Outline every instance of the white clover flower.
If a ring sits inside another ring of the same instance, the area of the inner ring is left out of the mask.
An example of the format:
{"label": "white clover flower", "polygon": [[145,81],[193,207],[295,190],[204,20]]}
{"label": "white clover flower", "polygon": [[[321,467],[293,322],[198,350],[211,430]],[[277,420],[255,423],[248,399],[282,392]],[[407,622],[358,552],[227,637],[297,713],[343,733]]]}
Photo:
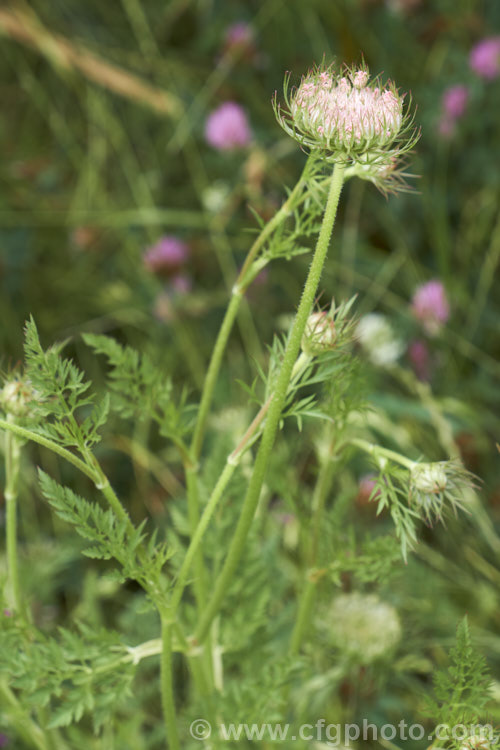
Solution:
{"label": "white clover flower", "polygon": [[403,108],[404,97],[390,81],[383,87],[376,79],[369,84],[370,75],[366,66],[349,68],[345,66],[337,70],[332,66],[315,68],[304,76],[299,86],[289,94],[289,76],[285,80],[284,92],[286,106],[282,107],[275,98],[274,103],[277,119],[284,130],[304,147],[321,152],[327,159],[333,161],[344,160],[353,164],[360,164],[363,168],[355,174],[380,186],[386,177],[392,181],[390,190],[397,189],[397,181],[393,180],[391,174],[395,168],[394,159],[411,149],[419,137],[418,131],[412,130],[412,118]]}
{"label": "white clover flower", "polygon": [[371,361],[376,365],[383,366],[394,364],[404,351],[405,347],[404,343],[397,338],[389,321],[384,315],[377,313],[372,313],[362,317],[357,326],[356,333],[361,345]]}
{"label": "white clover flower", "polygon": [[347,657],[363,665],[371,663],[393,649],[401,639],[401,626],[398,614],[395,608],[379,599],[376,595],[366,595],[358,593],[341,594],[336,598],[330,611],[329,632],[334,643],[339,646]]}
{"label": "white clover flower", "polygon": [[216,214],[221,212],[227,204],[227,201],[230,194],[230,187],[224,180],[217,180],[204,189],[202,195],[202,202],[204,207],[208,212]]}

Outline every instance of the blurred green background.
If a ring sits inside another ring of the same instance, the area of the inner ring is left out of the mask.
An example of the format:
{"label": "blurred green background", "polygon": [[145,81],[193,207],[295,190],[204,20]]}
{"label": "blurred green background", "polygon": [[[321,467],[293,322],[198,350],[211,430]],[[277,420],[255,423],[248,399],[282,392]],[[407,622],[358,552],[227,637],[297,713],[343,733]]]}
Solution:
{"label": "blurred green background", "polygon": [[[3,147],[0,196],[0,338],[4,369],[16,364],[21,352],[22,323],[32,312],[46,342],[90,330],[119,333],[132,343],[151,342],[175,376],[197,391],[228,293],[257,225],[252,211],[268,219],[297,178],[305,157],[277,126],[270,102],[288,69],[297,81],[314,61],[336,59],[350,63],[365,58],[372,71],[391,78],[412,97],[423,134],[410,167],[418,194],[383,198],[375,189],[355,180],[346,187],[329,263],[323,280],[324,300],[359,292],[358,313],[376,309],[389,313],[408,341],[417,334],[407,308],[416,285],[437,277],[445,284],[452,312],[445,334],[432,346],[434,389],[464,402],[478,430],[476,441],[498,434],[498,306],[500,121],[498,115],[500,80],[484,80],[469,69],[469,52],[476,43],[500,30],[500,4],[476,0],[382,0],[227,2],[176,0],[165,3],[131,0],[109,3],[56,1],[5,6],[0,17],[2,114],[0,124]],[[280,314],[294,310],[308,257],[273,265],[265,278],[250,291],[251,319],[247,316],[233,336],[231,384],[236,374],[249,376],[242,353],[257,357],[279,327]],[[247,115],[254,139],[249,147],[220,153],[205,142],[204,125],[209,112],[228,99],[240,103]],[[189,289],[176,292],[172,281],[152,275],[141,260],[145,249],[167,233],[188,242],[192,254],[184,271]],[[448,136],[440,135],[444,90],[460,83],[468,88],[467,108]],[[236,22],[249,25],[251,40],[238,46],[228,43],[228,31]]]}

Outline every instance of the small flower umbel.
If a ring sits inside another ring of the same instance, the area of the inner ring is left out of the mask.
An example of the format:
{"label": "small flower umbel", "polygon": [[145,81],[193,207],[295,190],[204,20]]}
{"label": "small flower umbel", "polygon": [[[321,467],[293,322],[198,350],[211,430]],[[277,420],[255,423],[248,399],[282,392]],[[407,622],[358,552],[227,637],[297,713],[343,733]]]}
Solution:
{"label": "small flower umbel", "polygon": [[298,87],[289,92],[290,77],[286,77],[284,86],[285,108],[275,98],[274,105],[277,119],[285,131],[305,148],[319,152],[329,161],[344,161],[352,169],[352,174],[373,182],[382,190],[395,190],[404,187],[399,159],[418,141],[419,133],[413,127],[413,117],[404,106],[404,98],[392,82],[382,86],[376,78],[370,83],[369,71],[366,66],[336,69],[334,65],[314,69],[304,76]]}

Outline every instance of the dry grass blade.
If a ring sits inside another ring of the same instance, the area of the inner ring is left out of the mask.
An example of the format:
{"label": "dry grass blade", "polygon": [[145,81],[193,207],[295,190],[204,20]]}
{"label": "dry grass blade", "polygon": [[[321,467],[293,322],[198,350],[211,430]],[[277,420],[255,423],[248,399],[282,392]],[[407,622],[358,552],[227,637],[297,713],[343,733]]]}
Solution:
{"label": "dry grass blade", "polygon": [[119,95],[147,106],[162,114],[177,118],[182,110],[182,103],[171,93],[150,85],[134,75],[90,52],[80,45],[76,45],[59,35],[55,35],[44,29],[35,17],[30,17],[27,13],[14,9],[0,9],[0,33],[31,47],[43,55],[57,68],[78,71],[92,81]]}

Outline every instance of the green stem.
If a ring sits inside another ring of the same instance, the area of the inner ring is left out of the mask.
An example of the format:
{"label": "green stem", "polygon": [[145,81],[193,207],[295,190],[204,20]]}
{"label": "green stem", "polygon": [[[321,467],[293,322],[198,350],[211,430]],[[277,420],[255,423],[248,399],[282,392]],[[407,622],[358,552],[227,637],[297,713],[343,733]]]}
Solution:
{"label": "green stem", "polygon": [[180,750],[178,733],[173,686],[172,653],[172,625],[170,615],[165,612],[161,612],[161,634],[162,642],[161,665],[161,687],[163,716],[164,714],[165,727],[169,750]]}
{"label": "green stem", "polygon": [[49,750],[49,746],[46,738],[41,728],[31,720],[28,712],[23,708],[10,688],[2,682],[0,682],[0,694],[2,698],[2,707],[8,712],[8,718],[19,737],[32,746],[40,750]]}
{"label": "green stem", "polygon": [[299,599],[297,615],[290,642],[290,654],[293,656],[297,655],[308,628],[315,599],[319,576],[313,572],[318,563],[319,541],[325,504],[335,471],[334,448],[332,444],[330,449],[321,464],[312,500],[313,514],[312,522],[308,529],[308,536],[310,540],[309,559],[309,571],[306,582]]}
{"label": "green stem", "polygon": [[39,444],[45,447],[59,455],[77,468],[95,483],[97,479],[95,471],[69,451],[59,445],[51,440],[42,436],[31,430],[24,428],[0,418],[0,429],[4,429],[11,432],[20,437]]}
{"label": "green stem", "polygon": [[212,354],[204,383],[201,399],[191,445],[191,455],[194,462],[198,460],[200,454],[207,421],[223,355],[227,344],[228,339],[238,312],[242,297],[241,293],[233,292],[230,302],[225,314]]}
{"label": "green stem", "polygon": [[90,478],[95,485],[103,494],[119,518],[128,522],[133,529],[128,515],[111,486],[108,479],[95,458],[89,452],[87,464],[69,451],[51,440],[32,431],[16,424],[0,418],[0,428],[12,433],[22,438],[42,445],[63,458],[80,470],[85,475]]}
{"label": "green stem", "polygon": [[[258,435],[263,421],[269,409],[272,399],[272,395],[265,402],[245,432],[234,451],[228,456],[226,464],[218,479],[194,533],[179,572],[170,602],[171,612],[176,612],[182,596],[190,569],[196,554],[197,549],[201,542],[207,527],[220,500],[242,456]],[[292,378],[307,364],[310,358],[306,355],[302,354],[297,361],[292,372]]]}
{"label": "green stem", "polygon": [[186,585],[188,575],[202,539],[215,509],[225,490],[236,468],[236,464],[227,462],[220,476],[196,528],[178,574],[177,580],[173,590],[170,603],[173,613],[176,612]]}
{"label": "green stem", "polygon": [[[280,209],[262,231],[251,247],[234,287],[231,299],[223,319],[211,357],[205,379],[190,448],[190,462],[185,462],[188,514],[192,538],[195,533],[200,519],[198,484],[198,464],[214,393],[222,361],[229,337],[237,317],[246,287],[248,283],[245,278],[259,252],[271,234],[288,216],[301,190],[303,189],[308,162],[307,161],[303,171],[296,185]],[[205,569],[201,547],[198,543],[195,553],[194,562],[195,571],[194,590],[199,612],[203,610],[206,602],[205,587]]]}
{"label": "green stem", "polygon": [[[20,444],[12,432],[5,432],[5,486],[6,520],[6,545],[10,594],[12,598],[12,605],[17,614],[23,610],[21,589],[18,566],[17,531],[17,503],[19,486],[20,460]],[[12,423],[12,418],[9,414],[7,422]]]}
{"label": "green stem", "polygon": [[270,221],[266,225],[255,241],[250,249],[238,276],[230,303],[227,309],[219,331],[205,380],[199,409],[191,446],[191,452],[194,463],[198,460],[201,450],[206,424],[212,401],[214,391],[226,345],[240,306],[243,294],[248,286],[245,278],[259,252],[272,233],[289,215],[300,192],[303,188],[308,162],[307,162],[297,183],[285,202]]}
{"label": "green stem", "polygon": [[368,442],[362,439],[354,438],[349,438],[348,443],[359,448],[365,452],[377,458],[386,458],[402,465],[411,471],[415,466],[416,462],[396,452]]}
{"label": "green stem", "polygon": [[243,551],[244,545],[254,517],[275,439],[290,380],[295,362],[300,351],[301,341],[308,317],[313,307],[330,241],[343,182],[345,163],[337,163],[334,169],[324,216],[317,244],[300,303],[288,341],[276,385],[275,392],[268,413],[264,430],[238,524],[231,542],[226,560],[216,582],[214,592],[203,614],[195,634],[196,640],[201,641],[207,636],[212,620],[219,610]]}
{"label": "green stem", "polygon": [[[199,499],[197,475],[197,471],[194,466],[190,465],[185,466],[188,505],[187,503],[191,539],[193,539],[200,520]],[[194,560],[195,574],[193,583],[193,587],[198,609],[198,611],[202,611],[206,603],[206,593],[205,589],[206,579],[206,574],[201,549],[197,546],[194,552]]]}
{"label": "green stem", "polygon": [[310,577],[308,577],[300,597],[297,616],[291,638],[290,643],[289,652],[291,656],[296,656],[299,652],[303,637],[307,631],[314,602],[317,588],[317,582]]}

